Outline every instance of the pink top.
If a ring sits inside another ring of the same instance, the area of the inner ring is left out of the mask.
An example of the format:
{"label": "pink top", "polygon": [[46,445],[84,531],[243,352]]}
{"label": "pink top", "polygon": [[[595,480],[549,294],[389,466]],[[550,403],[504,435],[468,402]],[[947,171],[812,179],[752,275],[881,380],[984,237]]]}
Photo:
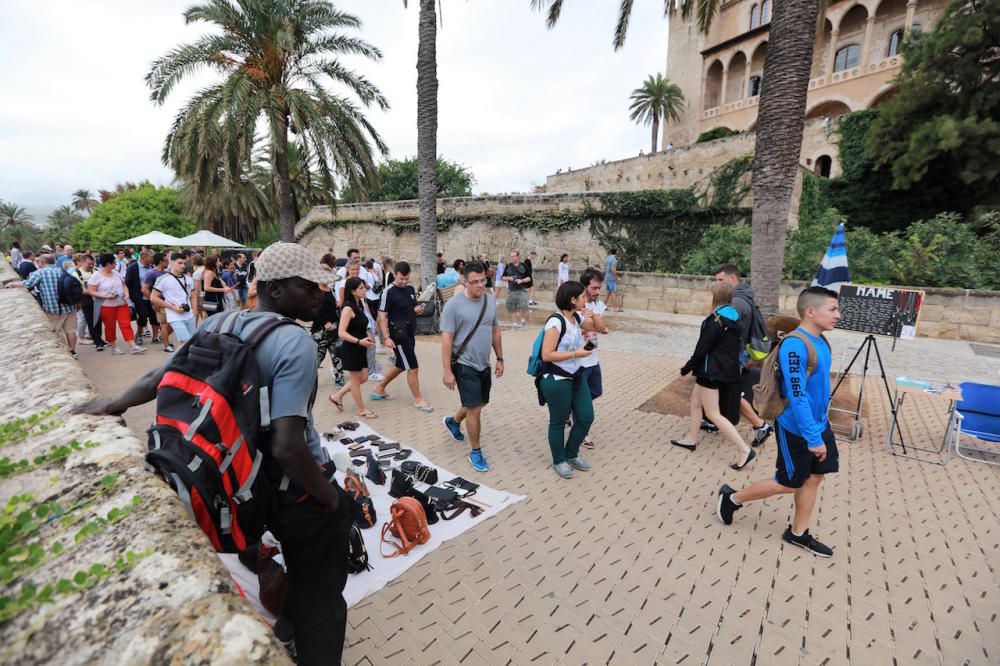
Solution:
{"label": "pink top", "polygon": [[116,294],[115,298],[105,300],[101,303],[101,307],[113,307],[125,305],[126,286],[123,279],[119,273],[113,272],[110,277],[106,276],[100,271],[95,271],[88,281],[88,286],[95,286],[99,292],[109,294]]}

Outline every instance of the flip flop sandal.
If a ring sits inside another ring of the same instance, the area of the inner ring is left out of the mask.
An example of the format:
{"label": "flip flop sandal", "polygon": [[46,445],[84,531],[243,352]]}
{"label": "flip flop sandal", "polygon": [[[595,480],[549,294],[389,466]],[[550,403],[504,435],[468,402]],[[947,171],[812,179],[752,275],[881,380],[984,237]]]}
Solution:
{"label": "flip flop sandal", "polygon": [[344,410],[342,401],[338,401],[332,396],[334,395],[330,395],[329,398],[330,402],[334,404],[341,413]]}
{"label": "flip flop sandal", "polygon": [[359,412],[358,415],[359,418],[369,419],[373,419],[377,418],[377,414],[373,412],[369,411]]}
{"label": "flip flop sandal", "polygon": [[738,465],[734,463],[730,465],[731,469],[738,471],[746,467],[750,462],[756,458],[757,454],[755,450],[751,449],[750,453],[744,463]]}
{"label": "flip flop sandal", "polygon": [[374,392],[370,393],[370,399],[375,401],[379,401],[390,400],[391,396],[387,394],[380,394]]}
{"label": "flip flop sandal", "polygon": [[422,412],[427,413],[433,413],[433,407],[429,405],[416,405],[415,403],[414,408]]}
{"label": "flip flop sandal", "polygon": [[586,440],[582,442],[582,446],[589,449],[594,449],[596,446],[594,442],[590,440]]}

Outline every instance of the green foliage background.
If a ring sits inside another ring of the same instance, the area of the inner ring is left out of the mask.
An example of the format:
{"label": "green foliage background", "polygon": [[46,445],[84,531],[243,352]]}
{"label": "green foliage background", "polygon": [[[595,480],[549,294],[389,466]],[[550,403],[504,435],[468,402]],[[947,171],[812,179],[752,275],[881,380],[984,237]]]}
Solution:
{"label": "green foliage background", "polygon": [[108,251],[113,249],[115,244],[128,238],[156,230],[178,237],[189,235],[197,230],[196,224],[182,214],[178,191],[168,187],[143,186],[133,191],[126,191],[97,206],[88,218],[74,227],[72,234],[72,244],[78,248],[89,247],[96,251]]}
{"label": "green foliage background", "polygon": [[[367,201],[397,201],[418,199],[418,169],[416,156],[400,160],[387,160],[377,166],[378,185],[370,190],[367,197]],[[437,165],[438,176],[437,191],[437,198],[470,196],[476,180],[470,169],[459,163],[438,158]],[[343,193],[340,203],[356,203],[359,199],[352,188],[348,187]]]}
{"label": "green foliage background", "polygon": [[695,143],[701,143],[736,135],[739,132],[723,127],[718,127],[701,133],[696,139]]}

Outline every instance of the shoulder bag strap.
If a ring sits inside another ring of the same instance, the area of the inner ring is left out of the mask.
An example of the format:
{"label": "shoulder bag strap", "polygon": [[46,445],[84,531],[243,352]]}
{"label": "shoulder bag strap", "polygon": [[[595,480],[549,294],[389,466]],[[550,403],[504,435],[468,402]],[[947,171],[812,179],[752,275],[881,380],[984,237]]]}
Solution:
{"label": "shoulder bag strap", "polygon": [[457,351],[453,350],[452,357],[452,363],[457,362],[458,359],[465,350],[482,321],[488,306],[488,295],[484,294],[483,297],[484,301],[478,317],[474,325],[459,347]]}
{"label": "shoulder bag strap", "polygon": [[171,272],[168,272],[180,285],[185,296],[185,302],[190,306],[190,293],[187,286],[186,280],[183,280]]}

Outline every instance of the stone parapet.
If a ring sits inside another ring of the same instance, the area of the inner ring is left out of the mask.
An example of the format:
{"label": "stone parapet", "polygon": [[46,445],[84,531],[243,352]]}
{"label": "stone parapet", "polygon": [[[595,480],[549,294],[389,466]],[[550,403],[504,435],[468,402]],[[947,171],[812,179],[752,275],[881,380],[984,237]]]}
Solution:
{"label": "stone parapet", "polygon": [[[0,454],[11,461],[28,461],[3,477],[0,502],[12,508],[0,521],[12,521],[24,509],[32,509],[37,530],[14,541],[19,545],[39,544],[42,555],[14,568],[15,578],[0,582],[0,595],[19,597],[33,584],[35,595],[0,612],[0,663],[117,664],[180,663],[244,664],[249,663],[290,663],[284,650],[238,591],[206,538],[188,516],[173,491],[143,468],[145,445],[134,437],[120,418],[69,415],[69,406],[93,396],[93,387],[56,339],[35,300],[21,289],[0,289],[3,316],[0,320],[0,366],[5,370],[0,385]],[[0,281],[7,282],[13,277],[6,262],[0,262]],[[38,507],[58,502],[62,514],[45,513]],[[44,413],[35,424],[14,422]]]}

